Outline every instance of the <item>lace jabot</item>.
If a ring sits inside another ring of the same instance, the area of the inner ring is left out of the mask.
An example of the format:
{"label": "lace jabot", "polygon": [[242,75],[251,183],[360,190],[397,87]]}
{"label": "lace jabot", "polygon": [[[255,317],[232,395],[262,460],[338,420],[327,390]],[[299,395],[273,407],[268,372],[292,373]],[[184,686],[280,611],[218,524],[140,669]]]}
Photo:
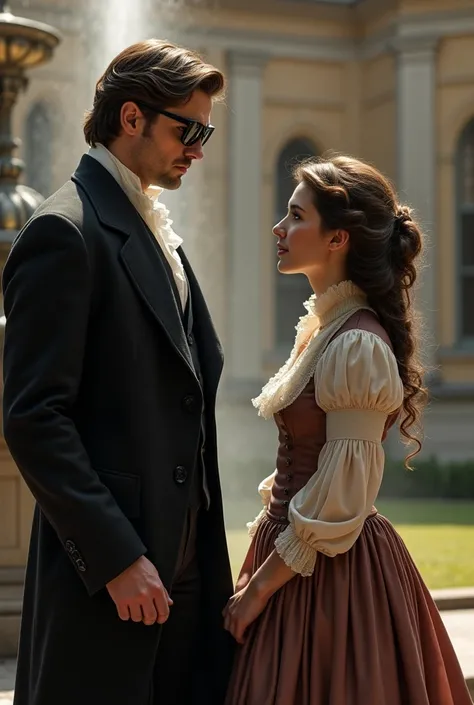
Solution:
{"label": "lace jabot", "polygon": [[149,186],[144,193],[139,177],[118,160],[108,149],[100,144],[90,148],[88,154],[104,166],[120,185],[129,199],[148,226],[158,242],[172,270],[179,293],[183,310],[185,309],[188,293],[188,285],[181,259],[177,251],[183,241],[174,231],[171,226],[173,222],[169,217],[169,211],[159,198],[164,189],[156,186]]}
{"label": "lace jabot", "polygon": [[344,281],[331,287],[319,297],[313,294],[305,304],[307,314],[300,319],[296,327],[296,336],[294,345],[288,360],[263,388],[261,394],[251,401],[261,417],[270,418],[277,412],[293,403],[301,393],[315,371],[318,361],[335,334],[354,313],[361,309],[370,309],[364,292],[351,281]]}

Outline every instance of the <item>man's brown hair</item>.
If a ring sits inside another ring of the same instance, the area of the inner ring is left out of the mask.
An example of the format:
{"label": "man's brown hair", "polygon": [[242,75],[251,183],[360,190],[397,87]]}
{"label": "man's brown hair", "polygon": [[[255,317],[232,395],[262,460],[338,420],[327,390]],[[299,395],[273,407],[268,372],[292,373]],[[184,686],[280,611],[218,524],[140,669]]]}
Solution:
{"label": "man's brown hair", "polygon": [[[108,146],[120,133],[120,112],[123,104],[129,101],[136,102],[140,107],[140,102],[155,106],[157,110],[185,104],[195,90],[201,90],[214,100],[219,98],[224,94],[225,82],[223,74],[215,67],[204,62],[198,54],[188,49],[166,42],[155,39],[150,39],[129,46],[114,58],[96,84],[95,94],[92,108],[86,115],[84,126],[85,141],[93,147],[98,143]],[[157,116],[144,107],[142,110],[148,120],[152,120]]]}

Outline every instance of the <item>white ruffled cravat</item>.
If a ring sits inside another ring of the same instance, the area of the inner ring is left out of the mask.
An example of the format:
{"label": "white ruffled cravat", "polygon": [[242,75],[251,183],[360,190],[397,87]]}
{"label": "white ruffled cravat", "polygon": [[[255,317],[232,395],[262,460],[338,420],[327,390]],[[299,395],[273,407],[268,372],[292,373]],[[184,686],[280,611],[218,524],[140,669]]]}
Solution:
{"label": "white ruffled cravat", "polygon": [[165,205],[158,200],[163,189],[152,185],[143,193],[139,177],[129,169],[106,148],[99,143],[96,147],[90,147],[88,154],[104,166],[120,185],[129,199],[154,235],[164,254],[171,268],[179,294],[182,307],[184,312],[188,296],[188,284],[181,259],[177,250],[181,245],[183,241],[173,230],[171,226],[173,221],[169,217],[169,212]]}

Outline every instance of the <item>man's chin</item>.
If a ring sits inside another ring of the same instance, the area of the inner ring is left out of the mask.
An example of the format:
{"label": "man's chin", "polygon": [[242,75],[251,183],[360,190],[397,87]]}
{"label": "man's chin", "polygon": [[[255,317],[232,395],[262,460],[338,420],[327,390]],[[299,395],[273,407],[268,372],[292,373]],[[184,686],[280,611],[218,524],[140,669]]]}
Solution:
{"label": "man's chin", "polygon": [[158,185],[162,188],[169,190],[175,190],[179,189],[182,184],[182,175],[167,175],[159,179]]}

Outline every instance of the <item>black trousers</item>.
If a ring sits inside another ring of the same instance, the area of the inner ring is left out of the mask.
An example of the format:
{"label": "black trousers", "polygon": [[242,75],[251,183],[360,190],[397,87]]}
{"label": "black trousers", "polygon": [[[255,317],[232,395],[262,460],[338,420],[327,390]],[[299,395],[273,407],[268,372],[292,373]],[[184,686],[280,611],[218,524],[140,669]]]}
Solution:
{"label": "black trousers", "polygon": [[195,678],[196,657],[198,653],[198,640],[201,612],[201,579],[198,562],[198,509],[188,509],[187,519],[181,542],[180,557],[171,595],[173,602],[168,620],[164,625],[156,659],[153,683],[152,705],[189,705],[194,701],[193,690]]}

